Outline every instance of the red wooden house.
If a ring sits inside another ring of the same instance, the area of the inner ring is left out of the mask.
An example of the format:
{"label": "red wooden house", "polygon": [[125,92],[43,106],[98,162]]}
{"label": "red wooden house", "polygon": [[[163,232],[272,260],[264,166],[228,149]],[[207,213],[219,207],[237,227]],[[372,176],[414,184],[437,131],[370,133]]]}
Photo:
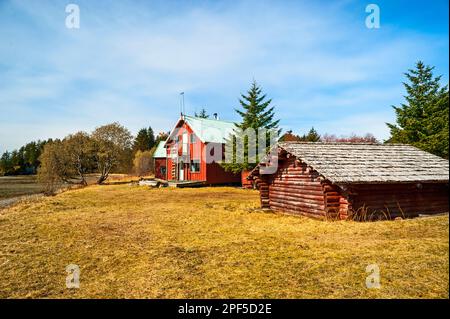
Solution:
{"label": "red wooden house", "polygon": [[182,115],[171,132],[164,146],[166,150],[167,160],[166,180],[179,182],[188,181],[194,181],[206,184],[231,184],[240,182],[240,176],[226,171],[218,164],[223,160],[223,152],[226,139],[235,127],[234,122],[223,121],[216,119],[206,119]]}
{"label": "red wooden house", "polygon": [[278,165],[270,174],[263,174],[263,167],[270,163],[264,160],[252,172],[250,177],[256,180],[259,187],[262,207],[277,211],[319,218],[345,219],[350,218],[361,220],[377,218],[409,217],[424,214],[444,213],[449,211],[448,189],[449,185],[449,161],[408,145],[396,144],[335,143],[284,142],[277,145],[278,156],[272,161]]}

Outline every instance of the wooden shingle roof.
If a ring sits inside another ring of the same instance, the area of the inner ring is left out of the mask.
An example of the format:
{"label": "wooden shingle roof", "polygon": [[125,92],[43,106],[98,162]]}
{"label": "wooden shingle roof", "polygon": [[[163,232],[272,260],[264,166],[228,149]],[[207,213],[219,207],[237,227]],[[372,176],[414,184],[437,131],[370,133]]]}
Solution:
{"label": "wooden shingle roof", "polygon": [[449,161],[409,145],[401,144],[379,144],[357,143],[329,143],[285,142],[277,144],[279,147],[312,167],[327,179],[336,184],[365,183],[393,183],[416,182],[449,182]]}

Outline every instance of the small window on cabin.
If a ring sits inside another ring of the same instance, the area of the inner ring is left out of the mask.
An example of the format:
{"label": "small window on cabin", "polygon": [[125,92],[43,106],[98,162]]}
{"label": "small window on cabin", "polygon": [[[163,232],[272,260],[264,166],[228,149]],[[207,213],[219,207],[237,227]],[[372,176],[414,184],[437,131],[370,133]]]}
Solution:
{"label": "small window on cabin", "polygon": [[200,160],[192,160],[191,163],[190,168],[191,166],[191,171],[192,173],[196,173],[200,172]]}
{"label": "small window on cabin", "polygon": [[190,137],[190,143],[193,144],[197,141],[196,140],[195,134],[191,134]]}

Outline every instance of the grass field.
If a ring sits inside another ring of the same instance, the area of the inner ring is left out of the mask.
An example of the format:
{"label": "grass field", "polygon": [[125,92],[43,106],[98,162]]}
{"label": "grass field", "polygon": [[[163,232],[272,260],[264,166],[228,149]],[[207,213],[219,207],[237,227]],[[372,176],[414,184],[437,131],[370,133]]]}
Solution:
{"label": "grass field", "polygon": [[[441,216],[409,220],[367,223],[347,222],[325,222],[302,218],[253,211],[258,205],[258,192],[233,188],[155,189],[125,185],[95,186],[66,192],[56,196],[23,203],[0,212],[0,298],[226,298],[448,298],[449,276],[449,231],[448,216]],[[65,285],[67,264],[78,264],[81,270],[80,289],[67,289]],[[381,289],[366,289],[367,264],[376,264],[380,267]]]}
{"label": "grass field", "polygon": [[35,194],[42,192],[42,186],[36,182],[36,176],[32,175],[24,175],[22,176],[0,176],[0,200],[19,196]]}
{"label": "grass field", "polygon": [[[31,195],[41,193],[43,192],[43,186],[37,182],[37,178],[36,175],[17,175],[15,176],[0,176],[0,200],[8,199],[22,196],[27,195]],[[110,174],[110,176],[106,183],[112,183],[119,182],[123,180],[130,181],[135,181],[139,179],[138,177],[129,176],[124,174]],[[89,184],[95,184],[98,176],[97,174],[89,174],[86,179]]]}

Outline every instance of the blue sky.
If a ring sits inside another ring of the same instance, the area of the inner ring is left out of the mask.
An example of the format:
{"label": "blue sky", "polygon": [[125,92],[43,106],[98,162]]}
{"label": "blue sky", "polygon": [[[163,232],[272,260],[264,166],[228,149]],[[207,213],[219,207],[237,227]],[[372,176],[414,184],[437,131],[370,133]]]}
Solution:
{"label": "blue sky", "polygon": [[[238,120],[233,108],[238,107],[238,95],[245,92],[254,78],[272,99],[282,128],[302,134],[313,126],[321,133],[347,134],[371,132],[381,140],[389,137],[385,123],[395,120],[391,105],[402,103],[404,72],[420,59],[436,67],[436,74],[443,74],[443,83],[448,84],[448,1],[237,1],[18,1],[0,0],[0,147],[0,152],[18,147],[31,140],[59,137],[80,130],[90,131],[97,126],[118,120],[135,134],[139,128],[151,125],[155,131],[169,130],[179,116],[180,92],[185,91],[186,112],[191,114],[205,107],[209,113],[217,112],[222,119]],[[375,2],[381,9],[381,29],[368,29],[365,25],[365,6]],[[67,29],[65,25],[67,3],[76,3],[80,9],[80,29]]]}

